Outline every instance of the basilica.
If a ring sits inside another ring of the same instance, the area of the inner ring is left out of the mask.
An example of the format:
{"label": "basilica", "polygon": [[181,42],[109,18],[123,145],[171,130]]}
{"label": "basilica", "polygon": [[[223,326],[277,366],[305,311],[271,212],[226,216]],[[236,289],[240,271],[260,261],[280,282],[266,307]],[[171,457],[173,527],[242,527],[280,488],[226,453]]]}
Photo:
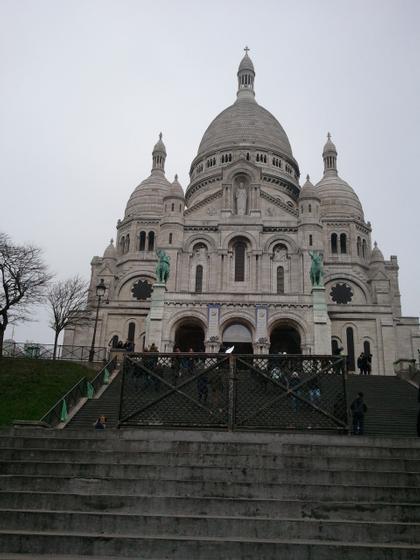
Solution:
{"label": "basilica", "polygon": [[[420,346],[418,318],[401,316],[397,256],[386,261],[376,242],[372,244],[372,227],[353,188],[338,175],[337,150],[329,133],[322,152],[325,173],[315,185],[308,175],[301,185],[299,168],[286,133],[276,118],[255,100],[255,67],[247,50],[237,70],[237,99],[211,122],[204,134],[190,168],[190,183],[184,191],[176,176],[171,182],[165,175],[166,148],[161,135],[153,149],[151,174],[135,188],[117,225],[116,242],[111,241],[101,257],[93,257],[89,302],[93,319],[98,311],[96,346],[106,346],[129,340],[138,352],[154,343],[161,352],[171,352],[177,346],[182,350],[217,352],[222,345],[234,346],[234,352],[260,354],[284,352],[294,354],[332,354],[341,348],[348,357],[349,370],[355,370],[358,356],[361,352],[372,354],[372,373],[392,374],[395,359],[415,357]],[[67,328],[64,338],[64,345],[91,345],[94,321]],[[314,254],[322,257],[322,282],[314,286],[309,273]],[[166,256],[170,269],[165,283],[156,276],[158,252]],[[107,287],[101,306],[97,306],[96,286],[101,282]]]}

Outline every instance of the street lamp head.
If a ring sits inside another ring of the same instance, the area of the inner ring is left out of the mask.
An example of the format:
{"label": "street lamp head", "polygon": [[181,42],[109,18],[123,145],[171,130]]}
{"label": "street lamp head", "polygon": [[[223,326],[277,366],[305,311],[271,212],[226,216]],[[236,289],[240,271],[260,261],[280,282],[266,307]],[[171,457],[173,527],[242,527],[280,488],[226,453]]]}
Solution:
{"label": "street lamp head", "polygon": [[100,282],[96,287],[96,295],[99,297],[103,297],[107,289],[105,283],[104,285],[104,280],[103,277],[100,281]]}

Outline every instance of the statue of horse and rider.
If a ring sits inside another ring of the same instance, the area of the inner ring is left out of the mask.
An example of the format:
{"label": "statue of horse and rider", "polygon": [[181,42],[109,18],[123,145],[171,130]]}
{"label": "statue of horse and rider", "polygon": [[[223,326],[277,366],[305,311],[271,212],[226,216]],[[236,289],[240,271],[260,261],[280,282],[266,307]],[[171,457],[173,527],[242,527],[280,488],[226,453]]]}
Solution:
{"label": "statue of horse and rider", "polygon": [[156,252],[158,258],[158,262],[156,266],[156,278],[158,283],[162,283],[166,284],[169,277],[170,269],[170,257],[166,254],[164,250],[159,249]]}
{"label": "statue of horse and rider", "polygon": [[312,261],[310,271],[310,277],[313,287],[323,287],[323,266],[322,255],[316,252],[308,251]]}

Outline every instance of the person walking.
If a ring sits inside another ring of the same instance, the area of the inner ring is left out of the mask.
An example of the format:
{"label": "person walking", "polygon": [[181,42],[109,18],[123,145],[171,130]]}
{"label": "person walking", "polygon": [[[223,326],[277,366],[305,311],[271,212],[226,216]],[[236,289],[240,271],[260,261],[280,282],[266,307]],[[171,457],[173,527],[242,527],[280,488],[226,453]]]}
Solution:
{"label": "person walking", "polygon": [[292,407],[294,412],[296,413],[300,410],[301,402],[299,398],[297,398],[301,396],[302,391],[300,387],[298,387],[301,383],[301,379],[298,372],[294,371],[291,376],[289,383],[289,387],[292,393]]}
{"label": "person walking", "polygon": [[353,435],[364,435],[364,417],[368,410],[366,405],[364,401],[364,396],[362,392],[359,392],[357,398],[352,402],[351,406],[351,410],[353,419],[352,426],[352,431]]}
{"label": "person walking", "polygon": [[359,370],[359,374],[362,375],[363,375],[364,371],[363,372],[364,360],[364,353],[362,352],[358,358],[357,361],[357,366]]}

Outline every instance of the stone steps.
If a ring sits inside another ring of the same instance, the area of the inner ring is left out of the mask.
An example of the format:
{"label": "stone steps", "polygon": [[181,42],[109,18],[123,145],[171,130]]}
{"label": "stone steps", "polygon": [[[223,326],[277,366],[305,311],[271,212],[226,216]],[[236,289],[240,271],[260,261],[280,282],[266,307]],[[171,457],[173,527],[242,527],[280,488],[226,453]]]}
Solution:
{"label": "stone steps", "polygon": [[168,515],[183,515],[186,511],[191,515],[213,516],[223,514],[229,516],[268,518],[290,518],[327,519],[365,521],[391,521],[398,519],[404,522],[420,522],[420,505],[415,503],[388,503],[384,501],[373,502],[353,501],[320,501],[246,498],[233,498],[191,497],[134,495],[112,494],[88,494],[48,492],[2,491],[0,495],[0,509],[15,509],[32,511],[51,510],[49,511],[115,512],[157,515],[163,511]]}
{"label": "stone steps", "polygon": [[304,483],[325,485],[330,484],[347,484],[356,485],[360,483],[371,486],[403,486],[420,487],[420,472],[415,472],[336,470],[315,470],[308,468],[277,469],[267,468],[249,468],[197,466],[177,467],[157,465],[120,464],[53,462],[8,461],[0,464],[0,475],[14,475],[53,476],[59,469],[61,477],[86,478],[107,478],[131,480],[135,481],[142,479],[166,481],[217,482],[224,483],[229,478],[238,482],[268,484],[300,484]]}
{"label": "stone steps", "polygon": [[295,434],[244,433],[143,430],[108,430],[104,432],[72,430],[40,430],[22,428],[0,432],[0,560],[15,554],[57,560],[69,558],[109,560],[119,558],[142,560],[184,559],[199,560],[278,560],[282,558],[297,560],[411,560],[420,558],[420,440]]}
{"label": "stone steps", "polygon": [[28,448],[24,449],[2,448],[2,458],[12,464],[21,461],[26,463],[47,462],[53,463],[59,461],[64,455],[70,463],[83,463],[107,465],[112,464],[117,465],[121,464],[178,467],[225,467],[227,460],[231,468],[274,469],[295,468],[293,469],[350,470],[371,470],[374,466],[377,471],[393,471],[420,472],[420,452],[418,459],[383,458],[378,465],[377,457],[357,457],[315,456],[311,453],[299,455],[289,454],[252,455],[212,454],[194,453],[118,451],[80,451],[73,449],[48,449]]}
{"label": "stone steps", "polygon": [[118,555],[117,558],[135,558],[139,560],[158,560],[164,558],[183,560],[187,558],[206,560],[249,560],[253,559],[264,560],[272,560],[280,558],[289,558],[295,560],[323,560],[339,558],[341,560],[418,560],[419,549],[417,545],[341,542],[327,542],[323,540],[312,540],[304,538],[297,540],[288,539],[282,540],[255,539],[244,537],[238,539],[230,538],[171,537],[163,534],[152,537],[137,535],[122,537],[118,535],[96,534],[79,534],[48,532],[0,531],[0,552],[7,546],[25,553],[36,554],[42,553],[47,549],[53,552],[55,558],[59,558],[58,554],[71,550],[75,554],[87,558],[97,554],[104,560],[108,557]]}
{"label": "stone steps", "polygon": [[104,415],[107,419],[107,428],[112,428],[117,426],[118,422],[120,394],[121,388],[121,380],[122,376],[119,372],[98,399],[89,399],[84,405],[68,423],[66,428],[75,429],[92,429],[95,422],[99,416]]}
{"label": "stone steps", "polygon": [[417,395],[417,389],[400,378],[393,376],[384,376],[372,375],[368,376],[348,375],[348,387],[349,405],[357,395],[357,391],[362,391],[368,408],[365,420],[365,433],[373,436],[416,437]]}
{"label": "stone steps", "polygon": [[41,492],[54,491],[79,492],[103,494],[130,494],[138,496],[153,495],[163,497],[168,495],[175,496],[248,498],[277,499],[322,499],[328,501],[343,500],[386,501],[396,503],[420,503],[420,487],[394,486],[370,486],[365,484],[351,485],[347,482],[343,484],[308,484],[304,483],[297,485],[293,483],[275,484],[248,482],[211,481],[153,480],[149,478],[128,480],[126,479],[79,477],[80,478],[56,476],[7,475],[0,477],[0,491],[26,491],[31,490]]}
{"label": "stone steps", "polygon": [[50,532],[60,532],[82,534],[103,534],[133,537],[139,534],[143,537],[154,537],[163,534],[170,538],[187,537],[193,535],[200,538],[237,539],[243,537],[268,540],[275,539],[297,540],[304,535],[307,540],[350,541],[356,533],[360,541],[365,542],[369,540],[377,543],[396,544],[420,544],[420,523],[405,523],[345,520],[292,519],[287,517],[280,519],[240,516],[228,517],[224,515],[213,516],[169,515],[142,515],[130,513],[84,512],[10,510],[0,510],[0,530],[41,532],[46,529]]}

